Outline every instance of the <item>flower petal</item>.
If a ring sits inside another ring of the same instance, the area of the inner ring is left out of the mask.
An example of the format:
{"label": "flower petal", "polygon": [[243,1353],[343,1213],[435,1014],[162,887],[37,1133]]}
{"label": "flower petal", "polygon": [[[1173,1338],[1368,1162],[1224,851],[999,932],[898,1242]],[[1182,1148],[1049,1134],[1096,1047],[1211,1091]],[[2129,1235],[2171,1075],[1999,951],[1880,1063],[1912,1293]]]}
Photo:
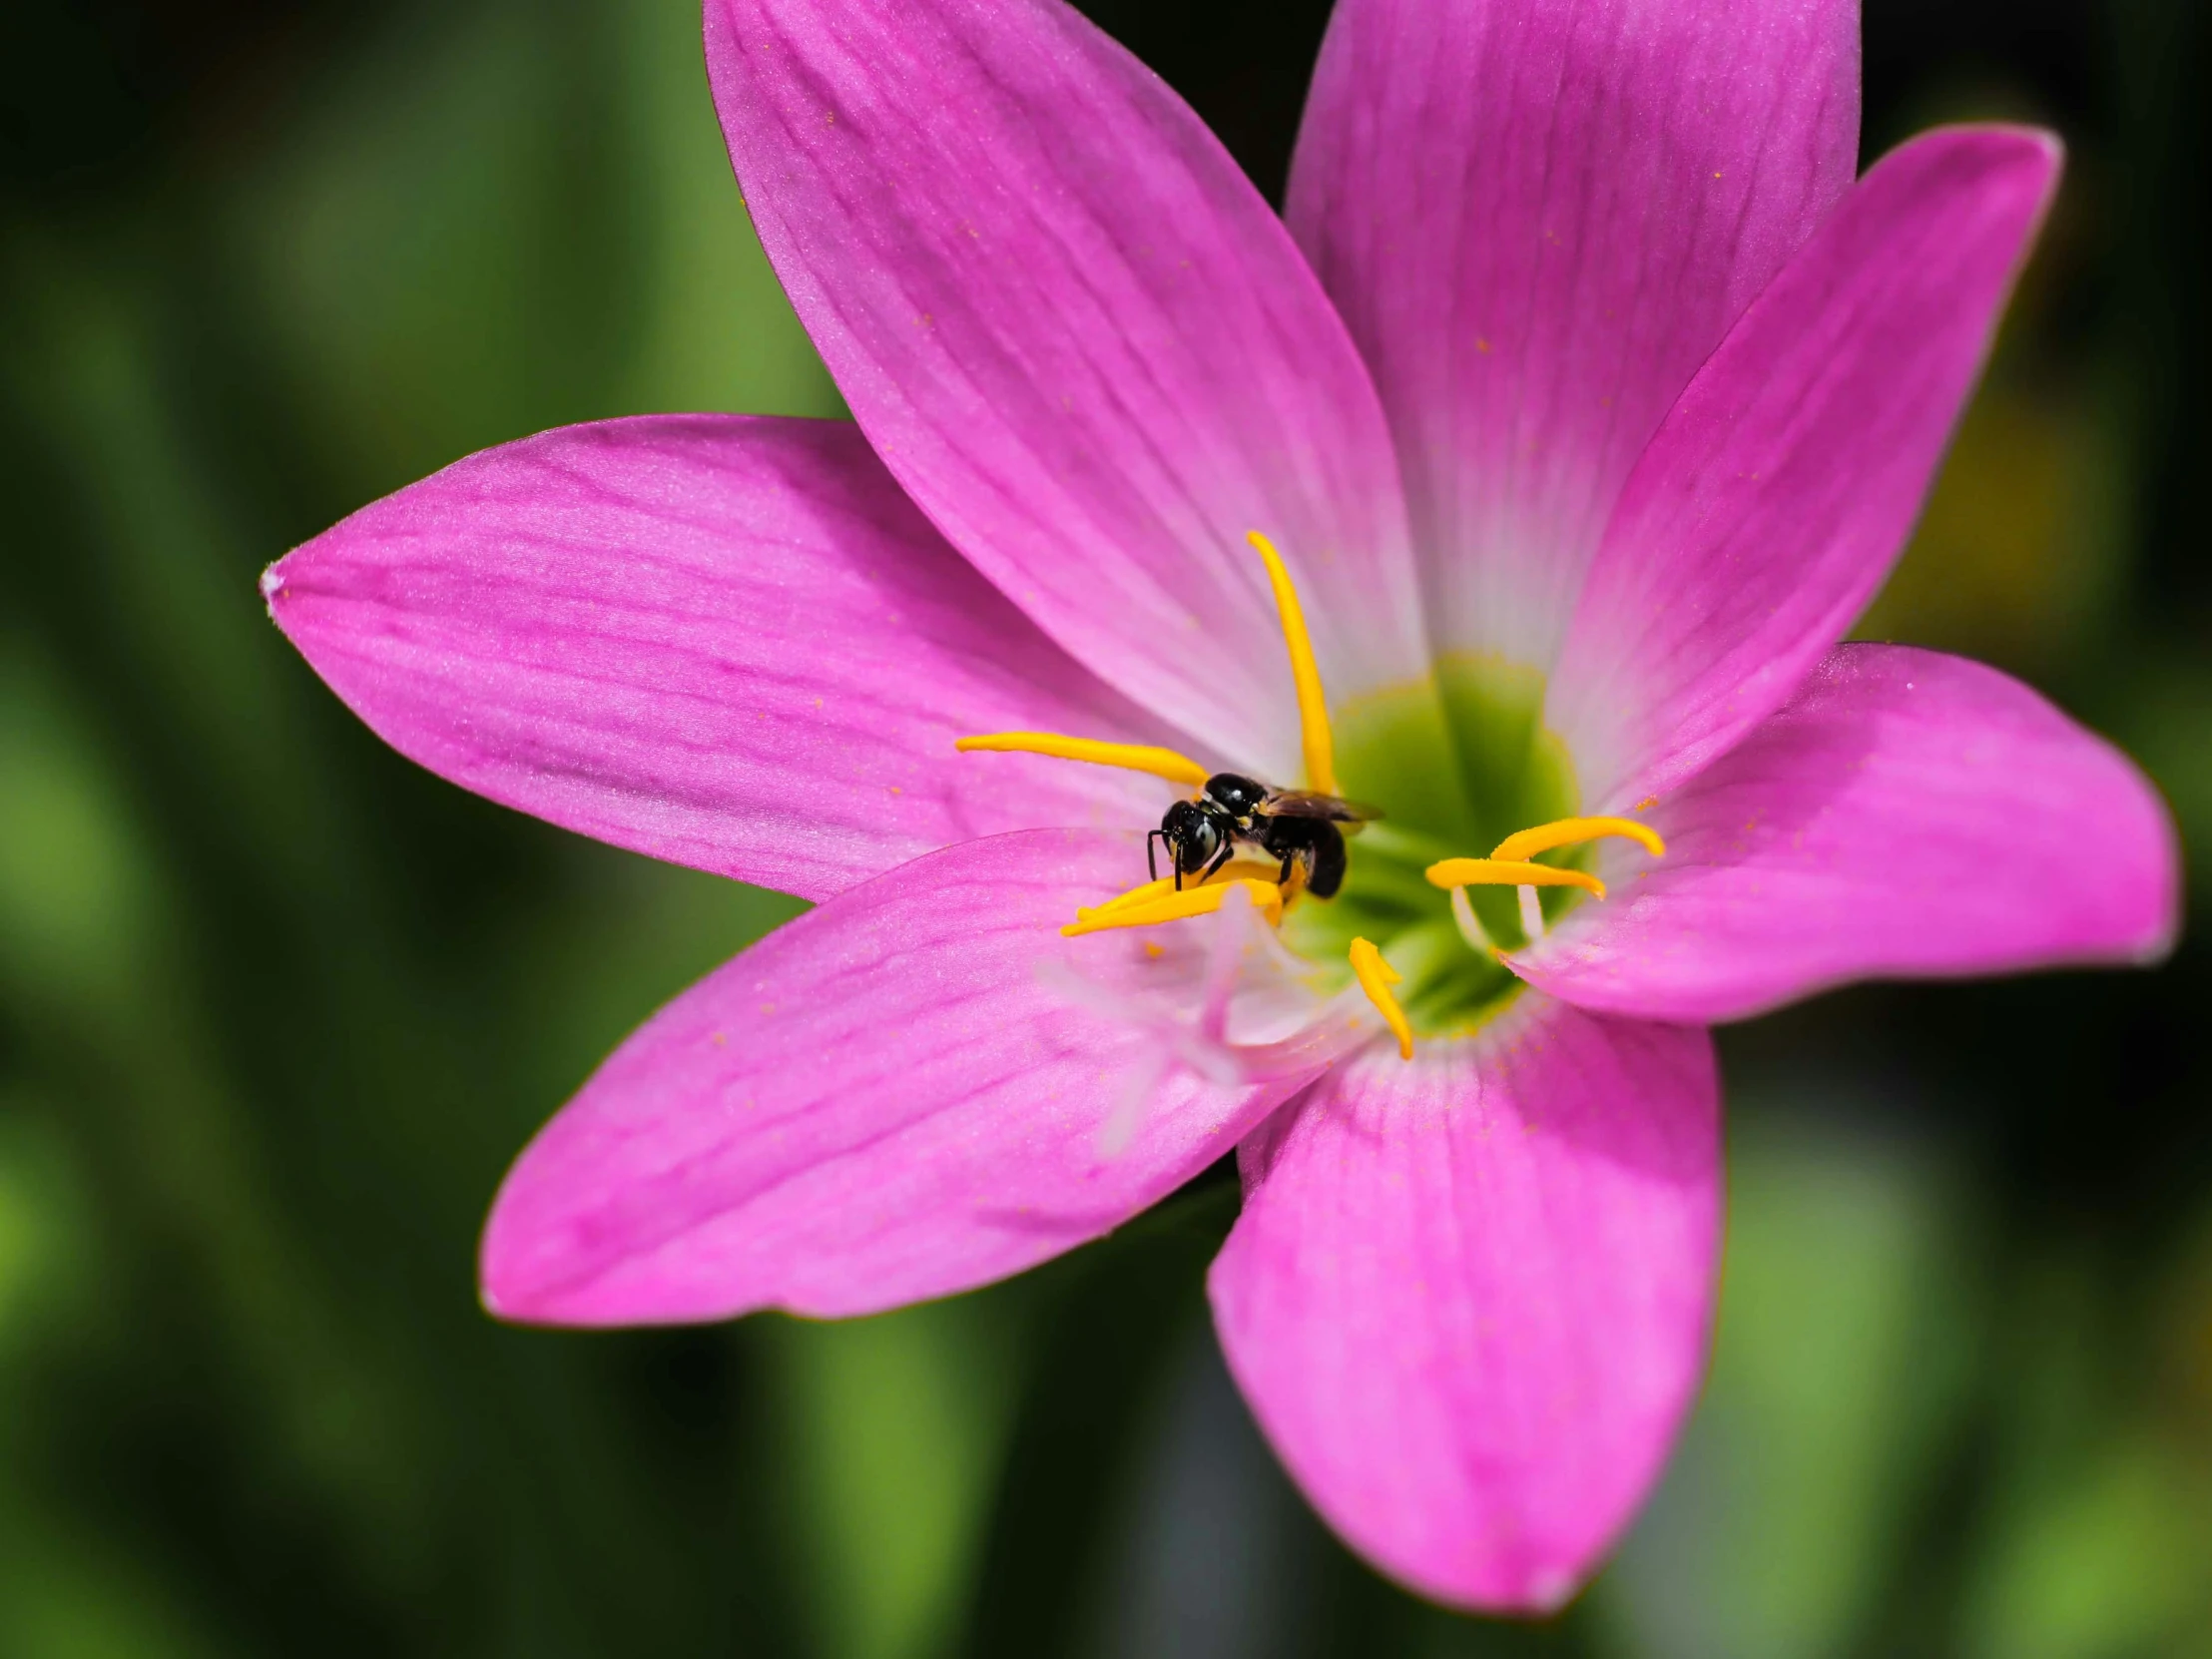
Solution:
{"label": "flower petal", "polygon": [[283,559],[263,580],[274,618],[339,696],[393,747],[452,782],[570,829],[668,859],[819,898],[948,841],[1017,828],[1146,823],[1171,795],[1151,779],[1025,757],[957,755],[959,734],[1029,726],[1156,742],[1161,729],[1062,654],[950,550],[905,499],[849,423],[700,414],[620,420],[555,430],[473,456],[360,511]]}
{"label": "flower petal", "polygon": [[1246,1207],[1211,1275],[1212,1304],[1230,1365],[1265,1430],[1308,1495],[1352,1545],[1420,1592],[1463,1607],[1542,1611],[1558,1605],[1617,1534],[1656,1473],[1704,1367],[1720,1224],[1719,1092],[1710,1041],[1703,1030],[1603,1020],[1531,994],[1477,1037],[1421,1044],[1411,1064],[1371,1048],[1272,1121],[1245,1147]]}
{"label": "flower petal", "polygon": [[1722,335],[1850,185],[1858,164],[1859,64],[1857,0],[1341,0],[1323,50],[1292,175],[1287,217],[1371,365],[1394,428],[1437,644],[1548,668],[1610,507],[1644,443]]}
{"label": "flower petal", "polygon": [[[505,1182],[485,1231],[481,1272],[486,1305],[506,1319],[596,1326],[714,1319],[772,1306],[822,1318],[861,1314],[965,1289],[1008,1275],[1104,1233],[1199,1172],[1321,1068],[1322,1059],[1258,1083],[1215,1083],[1186,1068],[1158,1068],[1151,1032],[1073,1003],[1043,970],[1072,960],[1090,980],[1192,995],[1205,971],[1208,940],[1163,929],[1062,941],[1058,925],[1142,863],[1138,837],[1073,831],[1029,831],[949,847],[841,894],[796,920],[676,999],[623,1045],[525,1152]],[[1151,1099],[1132,1117],[1123,1097],[1149,1074]]]}
{"label": "flower petal", "polygon": [[1679,401],[1637,465],[1606,534],[1547,697],[1546,721],[1573,754],[1586,812],[1611,812],[1679,784],[1784,703],[1870,600],[1902,547],[1981,362],[2005,294],[2056,183],[2060,150],[2048,134],[1984,126],[1936,131],[1880,162],[1739,323]]}
{"label": "flower petal", "polygon": [[901,483],[950,539],[1051,635],[1110,682],[1265,778],[1299,776],[1291,681],[1265,570],[1245,541],[1257,529],[1280,546],[1306,595],[1324,678],[1334,698],[1420,676],[1425,662],[1394,455],[1366,367],[1288,234],[1211,134],[1164,84],[1060,0],[707,0],[708,65],[729,147],[765,249],[856,417]]}
{"label": "flower petal", "polygon": [[1746,1016],[1851,978],[1970,974],[2066,963],[2150,961],[2168,951],[2178,926],[2179,868],[2173,825],[2151,786],[2125,758],[2020,684],[1985,666],[1929,651],[1849,644],[1831,655],[1793,701],[1649,816],[1668,843],[1665,857],[1601,852],[1613,897],[1581,905],[1510,965],[1532,984],[1586,1007],[1640,1017],[1705,1022]]}

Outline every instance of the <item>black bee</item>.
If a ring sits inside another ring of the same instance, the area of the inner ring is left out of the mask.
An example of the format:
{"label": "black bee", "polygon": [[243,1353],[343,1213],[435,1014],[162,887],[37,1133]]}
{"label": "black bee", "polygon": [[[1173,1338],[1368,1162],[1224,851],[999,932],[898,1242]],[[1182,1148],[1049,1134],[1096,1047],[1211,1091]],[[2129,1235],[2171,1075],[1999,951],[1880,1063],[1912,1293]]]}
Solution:
{"label": "black bee", "polygon": [[1176,802],[1147,838],[1148,869],[1157,880],[1155,838],[1168,849],[1178,891],[1187,875],[1202,881],[1226,865],[1240,844],[1253,846],[1281,861],[1280,881],[1288,882],[1295,865],[1303,871],[1305,887],[1320,899],[1336,895],[1348,868],[1343,826],[1356,826],[1381,815],[1332,796],[1306,792],[1277,792],[1250,778],[1226,773],[1211,776],[1198,800]]}

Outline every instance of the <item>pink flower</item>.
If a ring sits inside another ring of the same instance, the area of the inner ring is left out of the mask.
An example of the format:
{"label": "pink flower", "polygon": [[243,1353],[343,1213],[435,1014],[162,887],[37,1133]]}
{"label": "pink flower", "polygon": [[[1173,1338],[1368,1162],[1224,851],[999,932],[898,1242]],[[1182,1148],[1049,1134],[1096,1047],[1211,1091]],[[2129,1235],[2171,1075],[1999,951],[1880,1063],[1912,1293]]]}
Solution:
{"label": "pink flower", "polygon": [[[759,234],[857,421],[659,416],[558,430],[473,457],[356,515],[275,565],[263,583],[276,621],[338,694],[398,750],[466,788],[606,840],[820,901],[652,1018],[545,1129],[505,1182],[482,1246],[485,1303],[505,1318],[575,1326],[716,1319],[766,1307],[850,1316],[982,1285],[1101,1235],[1236,1147],[1247,1197],[1210,1285],[1229,1364],[1286,1464],[1347,1540],[1412,1587],[1466,1607],[1547,1608],[1580,1582],[1653,1479],[1704,1365],[1721,1217],[1717,1077],[1706,1027],[1863,975],[1938,975],[2159,956],[2176,927],[2176,852],[2162,806],[2128,763],[2016,682],[1965,661],[1899,647],[1837,644],[1904,542],[2057,174],[2053,139],[1996,126],[1926,134],[1857,181],[1857,15],[1847,0],[1344,0],[1323,53],[1283,223],[1166,87],[1057,0],[708,0],[705,45],[716,101]],[[1376,805],[1334,900],[1249,848],[1220,883],[1129,897],[1165,807],[1217,769]]]}

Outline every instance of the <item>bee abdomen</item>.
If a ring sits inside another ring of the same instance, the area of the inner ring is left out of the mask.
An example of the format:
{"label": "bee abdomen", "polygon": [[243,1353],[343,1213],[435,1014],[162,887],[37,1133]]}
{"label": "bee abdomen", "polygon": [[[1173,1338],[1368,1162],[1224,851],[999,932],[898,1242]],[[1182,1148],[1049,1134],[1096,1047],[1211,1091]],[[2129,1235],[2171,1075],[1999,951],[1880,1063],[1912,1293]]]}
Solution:
{"label": "bee abdomen", "polygon": [[1330,899],[1341,889],[1348,865],[1346,842],[1337,825],[1327,820],[1270,816],[1264,821],[1259,838],[1263,847],[1278,858],[1298,863],[1305,871],[1307,889],[1317,898]]}

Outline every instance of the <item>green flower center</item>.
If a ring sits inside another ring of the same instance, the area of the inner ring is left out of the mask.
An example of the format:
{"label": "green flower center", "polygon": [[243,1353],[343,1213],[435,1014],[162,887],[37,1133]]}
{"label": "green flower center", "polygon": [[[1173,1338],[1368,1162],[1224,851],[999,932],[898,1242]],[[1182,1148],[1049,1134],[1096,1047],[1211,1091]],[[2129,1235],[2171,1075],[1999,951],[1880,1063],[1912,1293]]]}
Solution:
{"label": "green flower center", "polygon": [[[1564,748],[1541,724],[1543,678],[1535,670],[1486,658],[1446,657],[1435,675],[1343,705],[1332,714],[1343,793],[1383,813],[1352,838],[1345,886],[1330,902],[1303,898],[1287,908],[1282,929],[1286,942],[1316,964],[1322,986],[1332,990],[1351,977],[1345,965],[1353,938],[1369,937],[1403,978],[1395,992],[1417,1036],[1463,1035],[1509,1005],[1521,983],[1488,953],[1469,945],[1452,916],[1446,896],[1423,873],[1440,860],[1491,846],[1521,828],[1567,818],[1575,808],[1573,777]],[[1483,885],[1464,889],[1484,933],[1502,949],[1526,944],[1518,887]],[[1534,888],[1547,925],[1585,897],[1577,888]],[[1548,854],[1544,861],[1574,868],[1587,853],[1578,848]]]}

